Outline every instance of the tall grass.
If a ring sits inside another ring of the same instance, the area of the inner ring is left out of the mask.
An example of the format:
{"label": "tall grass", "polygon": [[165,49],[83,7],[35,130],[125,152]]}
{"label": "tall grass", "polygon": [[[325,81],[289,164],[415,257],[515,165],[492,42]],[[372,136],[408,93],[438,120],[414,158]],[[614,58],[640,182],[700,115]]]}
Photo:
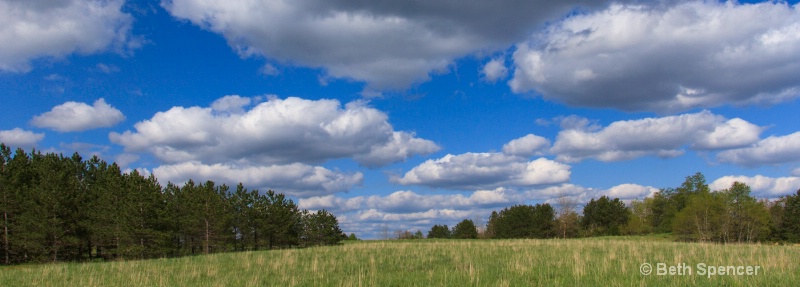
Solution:
{"label": "tall grass", "polygon": [[[0,286],[490,286],[544,286],[558,285],[581,286],[683,286],[687,285],[722,286],[780,286],[800,281],[800,247],[763,245],[724,245],[674,242],[653,238],[628,237],[562,240],[423,240],[401,241],[366,241],[330,247],[219,254],[171,259],[99,263],[8,266],[0,268]],[[654,267],[660,262],[672,265],[683,263],[694,268],[697,263],[712,265],[760,265],[762,272],[751,276],[717,276],[710,278],[696,274],[680,276],[641,275],[639,268],[642,263],[650,263]]]}

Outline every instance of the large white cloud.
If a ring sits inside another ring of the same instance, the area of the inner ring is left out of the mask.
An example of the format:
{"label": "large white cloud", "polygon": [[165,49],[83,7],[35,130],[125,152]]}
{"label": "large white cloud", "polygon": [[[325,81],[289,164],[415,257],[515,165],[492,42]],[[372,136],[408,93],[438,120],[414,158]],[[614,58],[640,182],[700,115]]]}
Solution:
{"label": "large white cloud", "polygon": [[26,72],[31,69],[30,61],[42,57],[62,57],[72,53],[88,54],[111,49],[123,52],[139,45],[141,41],[129,35],[133,18],[128,14],[121,11],[124,0],[85,0],[37,1],[0,0],[0,44],[0,70],[16,72]]}
{"label": "large white cloud", "polygon": [[393,0],[308,0],[292,1],[270,0],[214,1],[190,0],[163,0],[162,5],[175,17],[188,20],[195,24],[224,36],[232,46],[243,56],[259,55],[271,59],[291,64],[324,68],[328,76],[366,81],[373,89],[390,89],[405,88],[410,84],[428,79],[429,73],[446,69],[453,59],[478,52],[501,50],[520,40],[547,20],[562,16],[577,5],[594,5],[607,1],[560,1],[548,0],[530,1],[508,0],[490,1],[464,1],[458,2],[415,0],[398,2]]}
{"label": "large white cloud", "polygon": [[709,184],[710,190],[721,190],[730,188],[734,182],[744,183],[751,187],[752,195],[758,198],[775,198],[786,195],[793,194],[798,190],[800,190],[800,177],[785,177],[773,178],[760,175],[750,177],[748,176],[725,176],[720,178]]}
{"label": "large white cloud", "polygon": [[319,166],[312,166],[299,163],[280,165],[258,166],[241,166],[230,164],[205,164],[197,162],[187,162],[171,165],[163,165],[156,168],[152,171],[162,183],[171,182],[181,185],[190,179],[199,180],[212,180],[219,184],[225,183],[232,187],[240,182],[247,186],[265,191],[269,189],[282,193],[299,197],[316,196],[346,191],[359,184],[363,181],[363,173],[357,173],[347,174],[330,170]]}
{"label": "large white cloud", "polygon": [[[386,114],[357,101],[343,106],[336,100],[308,100],[297,98],[278,99],[272,98],[246,111],[238,113],[218,112],[211,108],[191,107],[175,107],[165,112],[159,112],[150,119],[135,124],[136,131],[110,134],[110,139],[117,144],[123,145],[128,152],[148,151],[166,163],[193,161],[209,163],[237,162],[271,164],[281,164],[298,162],[313,163],[334,159],[351,157],[363,165],[378,166],[400,161],[417,154],[426,154],[439,150],[438,146],[432,141],[416,138],[413,133],[392,130]],[[228,97],[216,102],[215,106],[228,110],[242,107],[245,102]]]}
{"label": "large white cloud", "polygon": [[24,130],[19,128],[15,128],[10,130],[0,130],[0,143],[3,143],[7,146],[13,148],[28,148],[33,147],[46,136],[42,133],[37,133],[30,131]]}
{"label": "large white cloud", "polygon": [[734,2],[702,1],[690,1],[672,5],[613,5],[606,10],[568,17],[527,42],[518,45],[513,57],[515,69],[510,85],[515,92],[536,91],[544,97],[572,105],[596,107],[610,107],[625,110],[647,110],[661,113],[677,111],[697,107],[710,107],[726,104],[777,103],[800,97],[800,84],[796,77],[800,71],[800,5],[791,6],[784,2],[765,2],[757,4],[738,4]]}
{"label": "large white cloud", "polygon": [[574,162],[592,158],[603,161],[617,161],[631,159],[648,155],[656,155],[662,157],[673,157],[683,154],[685,147],[700,150],[714,150],[741,147],[758,141],[763,128],[738,118],[730,119],[705,111],[697,113],[657,118],[649,118],[614,122],[608,126],[597,130],[572,129],[562,130],[549,152],[556,154],[559,161]]}
{"label": "large white cloud", "polygon": [[111,127],[124,120],[125,116],[117,109],[106,103],[104,99],[100,98],[94,102],[92,106],[82,103],[70,101],[60,105],[56,106],[49,111],[35,117],[30,121],[34,126],[42,128],[49,128],[61,132],[81,131],[104,127]]}
{"label": "large white cloud", "polygon": [[532,186],[562,183],[568,181],[570,177],[570,166],[554,161],[542,158],[531,161],[524,157],[506,155],[501,153],[467,153],[458,155],[449,154],[439,159],[426,161],[407,172],[402,177],[393,176],[390,181],[405,185],[423,185],[432,187],[454,189],[490,189],[500,187],[525,186]]}
{"label": "large white cloud", "polygon": [[747,166],[755,166],[776,164],[800,162],[800,132],[796,132],[792,134],[783,136],[771,136],[755,143],[751,146],[739,149],[735,149],[721,152],[717,155],[717,159],[722,162],[731,163]]}

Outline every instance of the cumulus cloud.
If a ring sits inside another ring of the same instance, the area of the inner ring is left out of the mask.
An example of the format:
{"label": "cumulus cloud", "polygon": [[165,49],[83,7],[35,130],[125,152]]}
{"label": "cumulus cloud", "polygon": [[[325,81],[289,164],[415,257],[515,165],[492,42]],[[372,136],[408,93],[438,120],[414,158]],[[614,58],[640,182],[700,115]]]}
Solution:
{"label": "cumulus cloud", "polygon": [[783,177],[773,178],[760,175],[757,175],[752,177],[744,176],[724,176],[709,184],[709,188],[712,190],[721,190],[730,188],[734,182],[744,183],[751,187],[752,195],[758,198],[777,198],[781,196],[795,193],[798,190],[800,190],[800,177]]}
{"label": "cumulus cloud", "polygon": [[31,69],[30,61],[42,57],[63,57],[73,53],[90,54],[111,49],[123,52],[139,46],[142,41],[130,35],[133,17],[121,11],[124,1],[120,0],[89,1],[81,0],[49,1],[29,1],[1,0],[0,5],[0,44],[0,70],[15,72],[26,72]]}
{"label": "cumulus cloud", "polygon": [[731,163],[747,166],[771,165],[776,164],[800,162],[800,132],[796,132],[792,134],[783,136],[771,136],[755,143],[751,146],[743,148],[724,151],[717,154],[717,158],[720,162]]}
{"label": "cumulus cloud", "polygon": [[[350,157],[365,166],[378,166],[400,161],[414,155],[430,153],[440,149],[434,142],[417,138],[411,133],[393,130],[386,114],[359,102],[353,102],[343,106],[336,100],[308,100],[297,98],[278,99],[273,98],[241,113],[215,113],[213,108],[189,107],[175,107],[165,112],[159,112],[150,119],[135,124],[136,131],[109,134],[111,141],[124,146],[127,152],[150,152],[163,162],[170,163],[199,161],[206,163],[241,162],[267,164],[281,164],[298,162],[313,163],[334,159]],[[218,107],[228,109],[244,102],[234,97],[227,97],[214,103]]]}
{"label": "cumulus cloud", "polygon": [[528,157],[535,155],[542,155],[550,146],[550,141],[543,137],[531,134],[525,136],[511,141],[503,146],[503,154]]}
{"label": "cumulus cloud", "polygon": [[28,148],[33,147],[46,136],[42,133],[36,133],[18,128],[15,128],[10,130],[0,130],[0,142],[11,148]]}
{"label": "cumulus cloud", "polygon": [[570,166],[543,158],[530,161],[527,158],[507,155],[500,153],[466,153],[458,155],[449,154],[439,159],[426,161],[407,172],[401,177],[393,176],[390,180],[395,183],[406,185],[422,185],[439,188],[468,190],[469,189],[488,189],[500,187],[523,186],[532,186],[562,183],[568,181],[570,177]]}
{"label": "cumulus cloud", "polygon": [[522,202],[522,198],[515,193],[504,188],[499,188],[492,190],[480,190],[473,192],[469,197],[461,194],[433,195],[423,195],[410,191],[398,191],[386,196],[361,196],[350,198],[343,198],[332,195],[300,199],[298,207],[313,210],[323,209],[347,212],[366,209],[372,209],[389,212],[404,213],[427,211],[433,209],[453,209],[457,210],[496,207]]}
{"label": "cumulus cloud", "polygon": [[656,155],[660,157],[675,157],[683,154],[685,146],[697,150],[715,150],[741,147],[758,141],[763,128],[738,118],[730,119],[715,115],[708,111],[698,113],[664,117],[622,121],[618,121],[596,131],[580,129],[569,129],[560,131],[550,152],[557,155],[557,161],[576,162],[589,158],[593,158],[601,161],[618,161],[631,159],[648,155]]}
{"label": "cumulus cloud", "polygon": [[84,103],[74,102],[70,101],[60,105],[56,106],[49,111],[35,117],[30,121],[34,126],[42,128],[49,128],[61,132],[66,132],[83,131],[98,128],[107,127],[111,127],[124,120],[125,116],[117,109],[106,103],[104,99],[100,98],[94,102],[92,106]]}
{"label": "cumulus cloud", "polygon": [[644,186],[636,184],[621,184],[611,188],[601,194],[613,198],[619,198],[624,200],[631,199],[640,199],[651,196],[660,190],[653,187],[648,186]]}
{"label": "cumulus cloud", "polygon": [[603,196],[607,196],[611,198],[618,198],[624,201],[628,201],[636,199],[642,199],[652,195],[660,189],[652,187],[629,183],[620,184],[607,189],[601,189],[585,187],[573,184],[566,183],[559,185],[546,187],[542,188],[530,189],[523,192],[524,198],[531,200],[537,200],[546,202],[554,205],[558,204],[557,198],[566,197],[581,205],[588,203],[592,199],[597,199]]}
{"label": "cumulus cloud", "polygon": [[140,156],[135,154],[129,154],[124,153],[117,155],[114,162],[118,164],[121,168],[128,168],[132,163],[137,162],[140,158]]}
{"label": "cumulus cloud", "polygon": [[363,180],[363,173],[348,174],[334,171],[318,166],[313,166],[297,163],[282,165],[256,166],[241,166],[229,164],[205,164],[197,162],[185,162],[177,164],[159,166],[152,171],[162,183],[171,182],[181,184],[191,179],[200,180],[209,180],[234,186],[240,182],[245,185],[263,190],[273,190],[290,195],[301,197],[316,196],[346,191],[357,185],[361,184]]}
{"label": "cumulus cloud", "polygon": [[251,98],[246,97],[242,97],[238,95],[228,95],[214,101],[211,105],[212,110],[220,112],[239,113],[244,112],[244,107],[250,105],[252,101]]}
{"label": "cumulus cloud", "polygon": [[394,131],[390,140],[386,144],[374,147],[366,154],[359,154],[354,156],[355,160],[363,165],[370,167],[377,167],[388,163],[400,161],[410,157],[416,154],[429,154],[438,151],[439,147],[431,141],[414,137],[416,134],[405,132],[398,132]]}
{"label": "cumulus cloud", "polygon": [[187,20],[206,29],[222,35],[244,57],[256,55],[295,65],[324,68],[329,77],[367,81],[370,89],[402,89],[413,83],[427,80],[430,73],[446,69],[454,59],[478,52],[500,50],[521,39],[547,20],[560,17],[578,5],[596,5],[607,1],[530,1],[504,0],[488,2],[478,1],[465,1],[454,5],[450,2],[417,0],[399,2],[388,0],[366,1],[337,0],[333,1],[236,1],[165,0],[161,3],[174,17]]}
{"label": "cumulus cloud", "polygon": [[756,4],[739,4],[734,2],[702,1],[689,1],[667,6],[661,5],[650,6],[615,4],[604,10],[569,17],[551,26],[543,33],[537,34],[529,41],[519,44],[513,55],[514,75],[509,83],[513,91],[520,93],[534,91],[546,98],[577,106],[608,107],[632,111],[644,110],[662,113],[678,111],[698,107],[711,107],[726,104],[773,104],[797,98],[800,94],[800,87],[795,77],[800,71],[800,5],[791,6],[785,2],[768,1]]}
{"label": "cumulus cloud", "polygon": [[507,76],[508,70],[505,65],[505,60],[502,58],[498,58],[492,60],[485,64],[481,72],[484,78],[488,82],[495,82],[498,80],[503,79]]}

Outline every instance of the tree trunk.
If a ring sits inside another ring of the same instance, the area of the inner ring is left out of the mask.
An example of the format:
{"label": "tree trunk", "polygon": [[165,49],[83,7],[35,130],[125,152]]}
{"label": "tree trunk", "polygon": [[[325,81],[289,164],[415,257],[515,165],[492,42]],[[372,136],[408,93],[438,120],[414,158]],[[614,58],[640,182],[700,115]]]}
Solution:
{"label": "tree trunk", "polygon": [[209,227],[209,223],[208,219],[204,219],[205,223],[205,240],[204,253],[207,254],[209,253],[209,244],[210,234]]}
{"label": "tree trunk", "polygon": [[[9,251],[8,228],[8,200],[7,196],[8,190],[5,190],[5,186],[0,187],[4,189],[3,193],[4,215],[4,262],[7,266],[10,262],[9,257]],[[5,165],[0,165],[0,174],[5,174]]]}
{"label": "tree trunk", "polygon": [[[8,229],[8,216],[7,211],[4,211],[4,256],[5,254],[4,262],[7,266],[10,263],[9,258],[9,250]],[[4,201],[6,196],[4,193]]]}

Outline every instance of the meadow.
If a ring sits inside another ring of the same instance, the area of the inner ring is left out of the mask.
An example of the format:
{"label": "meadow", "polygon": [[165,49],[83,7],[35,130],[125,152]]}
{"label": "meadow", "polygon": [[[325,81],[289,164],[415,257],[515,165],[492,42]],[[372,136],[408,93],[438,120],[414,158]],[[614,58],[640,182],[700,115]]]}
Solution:
{"label": "meadow", "polygon": [[[608,237],[575,239],[517,240],[402,240],[349,242],[342,245],[310,248],[216,254],[181,258],[93,263],[70,263],[8,266],[0,267],[0,286],[683,286],[690,285],[713,286],[787,286],[800,281],[800,246],[764,245],[757,244],[731,245],[674,242],[668,237],[646,236],[642,237]],[[701,263],[708,265],[760,266],[758,274],[708,276],[696,267]],[[669,266],[689,266],[692,274],[682,267],[682,275],[657,275],[658,262]],[[652,275],[643,275],[640,269],[645,262],[652,266]]]}

